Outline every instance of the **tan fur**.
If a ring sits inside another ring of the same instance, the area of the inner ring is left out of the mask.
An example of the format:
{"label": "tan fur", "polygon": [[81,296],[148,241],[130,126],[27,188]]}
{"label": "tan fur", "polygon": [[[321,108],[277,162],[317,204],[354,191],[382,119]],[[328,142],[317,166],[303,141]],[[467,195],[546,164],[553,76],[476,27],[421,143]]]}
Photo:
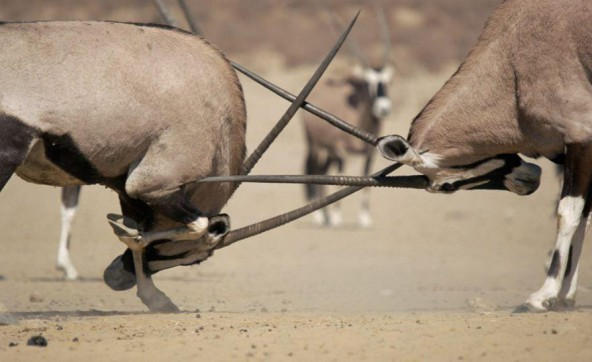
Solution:
{"label": "tan fur", "polygon": [[[245,151],[246,114],[241,88],[235,73],[222,54],[200,38],[180,31],[129,24],[102,22],[38,22],[0,25],[0,112],[16,117],[39,131],[58,135],[69,134],[81,151],[104,177],[113,177],[128,174],[125,189],[129,195],[149,201],[175,191],[190,182],[185,191],[196,206],[207,215],[217,214],[232,193],[229,184],[194,186],[191,182],[210,175],[239,174]],[[81,182],[46,171],[55,167],[42,158],[43,152],[30,152],[28,159],[17,172],[27,180],[62,186]]]}
{"label": "tan fur", "polygon": [[564,153],[564,143],[592,142],[592,87],[590,83],[592,64],[592,2],[585,0],[506,0],[493,14],[478,42],[458,71],[437,94],[413,122],[408,139],[416,150],[440,155],[439,166],[465,165],[494,155],[506,153],[521,153],[533,156],[541,155],[551,158]]}
{"label": "tan fur", "polygon": [[[349,81],[330,79],[319,84],[312,93],[310,98],[314,104],[318,104],[328,111],[349,122],[353,125],[372,134],[379,134],[381,122],[371,119],[369,102],[361,101],[357,107],[353,107],[348,101],[348,97],[355,91]],[[349,135],[315,116],[307,112],[303,112],[303,119],[305,132],[309,148],[315,150],[312,152],[324,152],[334,157],[344,158],[348,153],[359,154],[364,154],[373,149],[362,141]]]}

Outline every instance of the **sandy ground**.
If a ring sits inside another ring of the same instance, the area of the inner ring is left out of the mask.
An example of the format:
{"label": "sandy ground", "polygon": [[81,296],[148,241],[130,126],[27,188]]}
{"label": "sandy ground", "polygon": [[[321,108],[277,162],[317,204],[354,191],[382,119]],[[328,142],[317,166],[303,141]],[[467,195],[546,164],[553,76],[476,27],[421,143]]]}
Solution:
{"label": "sandy ground", "polygon": [[[575,360],[592,361],[592,271],[588,244],[584,251],[577,310],[571,312],[515,315],[510,312],[543,282],[545,257],[554,240],[555,224],[553,213],[558,184],[552,165],[541,160],[544,170],[542,187],[532,196],[524,198],[499,192],[468,192],[451,195],[432,195],[422,191],[372,190],[372,204],[375,227],[360,230],[355,223],[359,199],[356,195],[342,203],[346,225],[336,229],[319,229],[307,218],[220,251],[204,264],[162,272],[155,277],[156,282],[185,312],[174,315],[148,314],[133,291],[113,292],[100,280],[104,267],[124,249],[108,228],[104,214],[118,211],[114,194],[100,187],[85,187],[73,232],[72,257],[83,279],[66,283],[54,268],[59,226],[59,189],[27,184],[14,177],[0,195],[0,229],[2,233],[0,264],[0,312],[9,312],[19,323],[0,327],[0,361],[139,360],[363,360]],[[237,227],[303,204],[303,190],[297,186],[244,185],[226,208]],[[393,96],[397,110],[383,133],[406,133],[409,120],[447,76],[435,76],[398,80]],[[300,173],[302,168],[304,149],[302,126],[296,119],[255,169],[255,173]],[[243,78],[249,113],[248,145],[252,148],[288,105]],[[302,86],[312,69],[303,67],[286,74],[271,72],[267,77],[296,92]],[[27,338],[40,333],[49,341],[46,348],[26,346]],[[361,163],[357,159],[347,170],[358,175]]]}

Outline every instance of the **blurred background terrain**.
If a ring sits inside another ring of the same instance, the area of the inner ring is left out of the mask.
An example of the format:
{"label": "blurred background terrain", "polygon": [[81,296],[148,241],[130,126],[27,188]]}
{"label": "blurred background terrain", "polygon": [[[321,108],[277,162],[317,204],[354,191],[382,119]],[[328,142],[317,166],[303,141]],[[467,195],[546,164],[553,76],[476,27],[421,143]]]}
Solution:
{"label": "blurred background terrain", "polygon": [[[355,0],[322,0],[323,6],[319,0],[219,0],[215,1],[187,0],[188,5],[208,39],[231,56],[253,57],[274,55],[281,64],[292,66],[317,62],[336,36],[329,30],[326,15],[321,9],[325,7],[331,9],[345,19],[351,18],[357,9],[362,9],[363,13],[353,33],[366,52],[380,51],[381,41],[370,4],[379,4],[386,14],[389,22],[394,50],[394,58],[403,73],[420,68],[436,71],[446,65],[460,61],[477,38],[489,13],[496,7],[500,0],[378,0],[374,2]],[[162,22],[151,0],[3,0],[0,6],[0,21],[45,20],[109,20],[143,22]],[[173,9],[177,9],[175,0],[162,0]],[[175,12],[178,19],[182,19],[181,13]]]}

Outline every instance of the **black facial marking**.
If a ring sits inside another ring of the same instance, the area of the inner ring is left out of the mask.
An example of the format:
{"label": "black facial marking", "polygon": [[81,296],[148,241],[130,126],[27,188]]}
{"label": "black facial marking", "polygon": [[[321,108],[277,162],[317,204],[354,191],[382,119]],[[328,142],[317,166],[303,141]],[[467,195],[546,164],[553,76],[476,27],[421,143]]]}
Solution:
{"label": "black facial marking", "polygon": [[0,190],[1,190],[18,166],[24,161],[31,143],[36,134],[36,129],[26,125],[16,117],[0,114]]}
{"label": "black facial marking", "polygon": [[377,88],[377,97],[386,97],[387,95],[386,85],[382,82],[379,82]]}
{"label": "black facial marking", "polygon": [[194,221],[204,214],[189,202],[182,189],[166,197],[160,199],[156,202],[150,203],[150,206],[162,213],[172,220],[185,224],[188,224]]}
{"label": "black facial marking", "polygon": [[45,133],[42,137],[44,144],[45,154],[48,159],[65,172],[88,184],[92,184],[103,183],[105,180],[85,156],[81,152],[69,134],[59,135],[61,136]]}
{"label": "black facial marking", "polygon": [[559,258],[560,258],[558,250],[555,250],[553,253],[551,262],[547,275],[550,277],[554,277],[555,279],[558,275],[559,271],[559,262],[560,262]]}
{"label": "black facial marking", "polygon": [[565,163],[565,154],[563,153],[561,154],[559,154],[551,158],[549,158],[549,160],[558,165],[564,165]]}
{"label": "black facial marking", "polygon": [[[470,169],[478,166],[483,163],[492,159],[500,159],[504,161],[504,166],[498,168],[487,174],[454,182],[455,189],[458,189],[466,185],[477,183],[482,183],[482,184],[469,188],[472,190],[508,190],[504,183],[505,176],[513,172],[514,168],[519,167],[522,163],[521,158],[515,154],[505,154],[479,161],[469,165],[458,166],[452,167],[459,169]],[[533,183],[537,180],[521,180],[525,183]],[[533,187],[533,193],[537,187]]]}

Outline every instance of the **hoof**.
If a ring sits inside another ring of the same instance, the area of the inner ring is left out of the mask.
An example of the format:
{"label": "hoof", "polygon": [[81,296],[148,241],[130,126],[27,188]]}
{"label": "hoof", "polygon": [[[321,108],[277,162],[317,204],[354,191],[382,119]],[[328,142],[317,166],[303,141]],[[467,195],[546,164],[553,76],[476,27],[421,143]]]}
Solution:
{"label": "hoof", "polygon": [[162,291],[156,290],[148,296],[139,294],[138,292],[138,296],[141,300],[148,308],[150,312],[157,313],[177,313],[181,311]]}
{"label": "hoof", "polygon": [[364,213],[360,213],[358,217],[358,223],[361,228],[367,229],[372,227],[373,225],[373,221],[371,217],[368,212],[362,212]]}
{"label": "hoof", "polygon": [[64,278],[71,281],[73,280],[77,280],[79,276],[78,277],[78,272],[74,269],[70,267],[70,268],[64,265],[57,264],[55,269],[64,273]]}
{"label": "hoof", "polygon": [[136,279],[131,251],[128,249],[125,253],[115,258],[107,268],[105,269],[103,277],[106,284],[112,289],[117,291],[121,291],[130,289],[136,285]]}
{"label": "hoof", "polygon": [[316,210],[312,215],[313,219],[313,223],[318,226],[327,226],[328,223],[325,216],[324,212],[321,210]]}
{"label": "hoof", "polygon": [[343,218],[341,212],[334,210],[329,212],[329,219],[328,226],[333,227],[338,227],[342,225],[343,223]]}
{"label": "hoof", "polygon": [[519,306],[514,310],[514,313],[524,313],[528,312],[533,313],[543,313],[552,310],[556,307],[557,303],[557,298],[550,298],[548,299],[538,300],[534,299],[530,299],[526,302]]}
{"label": "hoof", "polygon": [[554,304],[553,309],[553,310],[560,311],[566,311],[575,310],[576,308],[576,304],[574,299],[558,299],[556,303]]}

